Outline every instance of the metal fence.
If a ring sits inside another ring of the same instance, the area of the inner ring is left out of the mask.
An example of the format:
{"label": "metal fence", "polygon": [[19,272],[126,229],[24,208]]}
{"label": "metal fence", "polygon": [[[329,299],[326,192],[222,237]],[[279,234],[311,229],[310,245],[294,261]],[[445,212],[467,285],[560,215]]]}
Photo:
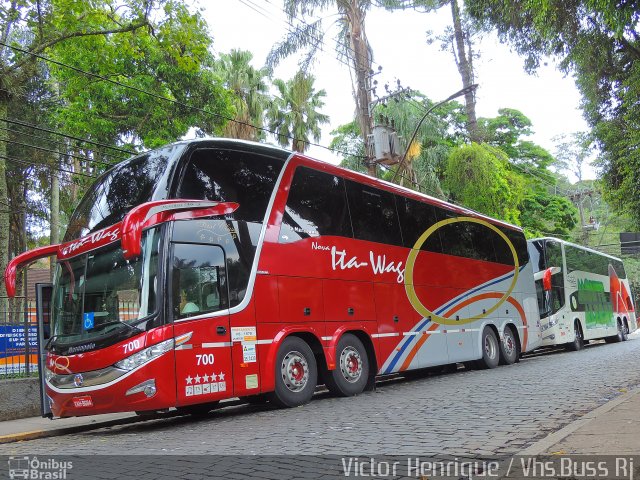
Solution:
{"label": "metal fence", "polygon": [[5,379],[32,376],[38,376],[38,328],[36,316],[35,302],[29,302],[25,304],[24,297],[10,300],[0,297],[0,380]]}

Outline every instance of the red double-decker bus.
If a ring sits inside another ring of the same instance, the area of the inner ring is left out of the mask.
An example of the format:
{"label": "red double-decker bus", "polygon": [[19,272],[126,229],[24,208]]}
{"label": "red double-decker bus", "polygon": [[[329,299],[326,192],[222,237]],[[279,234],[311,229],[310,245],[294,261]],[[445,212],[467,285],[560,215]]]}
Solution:
{"label": "red double-decker bus", "polygon": [[8,293],[14,295],[17,268],[38,258],[55,254],[57,262],[52,304],[52,336],[46,348],[46,390],[54,416],[63,417],[122,411],[151,411],[175,407],[206,412],[222,399],[266,394],[280,406],[295,406],[309,401],[319,383],[338,395],[354,395],[373,385],[376,375],[460,362],[488,368],[517,361],[520,354],[540,344],[536,294],[525,238],[522,229],[400,187],[268,145],[222,139],[181,142],[125,160],[101,176],[87,193],[73,215],[62,244],[37,249],[12,259],[4,275]]}

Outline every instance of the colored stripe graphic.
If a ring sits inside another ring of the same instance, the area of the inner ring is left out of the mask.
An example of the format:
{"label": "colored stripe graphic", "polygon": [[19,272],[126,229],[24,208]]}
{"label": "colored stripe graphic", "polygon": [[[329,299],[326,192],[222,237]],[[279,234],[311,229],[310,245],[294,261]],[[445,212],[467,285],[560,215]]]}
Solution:
{"label": "colored stripe graphic", "polygon": [[[404,371],[408,369],[412,361],[415,357],[422,346],[432,334],[428,333],[438,328],[439,324],[433,322],[426,331],[422,332],[422,335],[417,335],[418,339],[416,343],[411,349],[401,366],[398,371]],[[486,292],[466,299],[457,305],[449,309],[443,316],[449,318],[461,309],[473,303],[486,299],[502,298],[503,294],[496,292]],[[395,355],[394,359],[385,370],[385,373],[390,373],[407,348],[413,341],[416,337],[406,337],[403,344]],[[515,307],[520,316],[524,326],[527,326],[527,322],[526,315],[522,307],[513,297],[509,296],[506,300]],[[522,336],[522,348],[524,349],[527,343],[528,335],[528,329],[524,328]],[[415,331],[420,331],[429,321],[422,322]],[[437,312],[440,313],[445,307],[444,307]]]}

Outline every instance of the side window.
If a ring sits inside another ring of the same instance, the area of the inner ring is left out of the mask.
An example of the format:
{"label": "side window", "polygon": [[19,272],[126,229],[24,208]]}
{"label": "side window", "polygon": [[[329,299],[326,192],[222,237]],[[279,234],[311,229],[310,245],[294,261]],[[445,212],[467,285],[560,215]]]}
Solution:
{"label": "side window", "polygon": [[280,232],[280,243],[293,242],[302,239],[324,235],[331,235],[347,237],[353,237],[345,193],[344,180],[340,177],[303,167],[299,167],[294,174],[285,210]]}
{"label": "side window", "polygon": [[[467,227],[472,233],[474,252],[474,259],[490,262],[497,262],[495,247],[495,245],[499,242],[505,243],[496,232],[485,226],[477,223],[468,222]],[[514,264],[511,259],[511,264]]]}
{"label": "side window", "polygon": [[187,318],[228,308],[228,298],[224,254],[220,247],[208,245],[173,243],[172,286],[172,300],[174,319]]}
{"label": "side window", "polygon": [[[526,238],[523,232],[513,230],[504,228],[503,230],[514,246],[518,257],[518,261],[520,266],[521,266],[529,262],[529,254],[527,246]],[[510,264],[513,264],[512,260]]]}
{"label": "side window", "polygon": [[[434,206],[427,203],[411,199],[401,196],[396,196],[396,201],[401,228],[404,246],[408,248],[412,248],[421,235],[430,227],[437,222]],[[439,231],[435,231],[422,245],[421,250],[429,251],[438,253],[442,253],[442,248]]]}
{"label": "side window", "polygon": [[402,238],[396,210],[394,195],[389,192],[355,182],[347,180],[346,184],[348,200],[353,227],[354,236],[356,239],[388,244],[402,246]]}
{"label": "side window", "polygon": [[[456,222],[442,226],[439,231],[444,254],[469,258],[475,258],[473,239],[474,235],[470,222]],[[436,212],[438,220],[453,219],[457,217],[455,213],[436,207]]]}
{"label": "side window", "polygon": [[193,199],[203,199],[224,202],[239,202],[239,209],[230,216],[235,220],[243,220],[249,222],[263,222],[271,195],[283,164],[281,160],[270,157],[243,152],[211,149],[202,149],[194,152],[191,156],[185,173],[176,194],[178,198]]}

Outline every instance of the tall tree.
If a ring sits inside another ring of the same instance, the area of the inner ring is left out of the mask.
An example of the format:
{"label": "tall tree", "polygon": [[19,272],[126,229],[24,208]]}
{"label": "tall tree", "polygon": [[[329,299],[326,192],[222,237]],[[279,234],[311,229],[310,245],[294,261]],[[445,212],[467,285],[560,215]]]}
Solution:
{"label": "tall tree", "polygon": [[605,195],[621,213],[628,212],[640,228],[640,189],[636,188],[640,181],[640,153],[637,147],[640,142],[640,67],[640,32],[638,25],[640,6],[635,2],[605,2],[594,0],[535,0],[531,1],[481,0],[468,0],[469,10],[474,17],[497,28],[503,40],[508,42],[525,57],[525,67],[531,71],[535,70],[545,56],[550,55],[558,59],[562,70],[573,74],[583,97],[583,109],[592,129],[600,151],[600,167],[607,185]]}
{"label": "tall tree", "polygon": [[[306,19],[332,7],[337,9],[339,32],[336,38],[335,47],[340,59],[346,59],[354,73],[354,98],[356,105],[356,116],[364,143],[366,144],[371,130],[371,121],[369,109],[371,101],[369,77],[372,63],[372,54],[365,30],[365,22],[366,14],[372,3],[371,0],[284,0],[284,6],[289,22],[297,24],[283,40],[272,49],[267,60],[267,65],[270,69],[274,67],[283,59],[303,49],[309,49],[302,63],[302,69],[306,71],[314,56],[325,40],[322,18],[307,23]],[[368,172],[372,175],[376,174],[376,165],[368,165]]]}
{"label": "tall tree", "polygon": [[479,54],[474,47],[477,36],[482,32],[481,25],[471,19],[460,5],[457,0],[380,0],[381,4],[389,10],[403,9],[414,9],[424,13],[438,10],[444,7],[449,7],[451,14],[452,24],[441,34],[435,36],[431,30],[427,30],[427,43],[430,44],[437,40],[441,41],[441,50],[451,52],[460,76],[465,93],[466,126],[469,139],[473,142],[482,142],[477,125],[475,89],[471,88],[475,82],[475,74],[473,62]]}
{"label": "tall tree", "polygon": [[272,102],[268,112],[269,128],[277,133],[277,139],[279,144],[286,147],[291,143],[292,149],[302,153],[308,149],[311,136],[315,141],[320,141],[321,133],[320,126],[329,122],[329,117],[319,111],[324,105],[323,98],[327,95],[324,90],[316,91],[314,87],[314,77],[301,71],[290,80],[286,82],[277,78],[273,83],[278,92]]}
{"label": "tall tree", "polygon": [[553,138],[556,144],[555,154],[556,160],[553,165],[559,171],[567,171],[573,174],[576,178],[578,182],[582,182],[583,178],[584,168],[590,163],[590,158],[594,157],[593,147],[593,139],[591,135],[585,132],[573,132],[575,133],[559,135]]}
{"label": "tall tree", "polygon": [[265,113],[268,103],[268,86],[265,80],[267,73],[266,69],[256,69],[249,64],[253,58],[252,52],[233,49],[229,54],[222,54],[216,64],[216,71],[221,77],[224,84],[233,94],[232,101],[235,112],[234,118],[238,122],[230,122],[224,127],[223,136],[248,140],[258,140],[264,136],[264,132],[251,126],[262,127]]}
{"label": "tall tree", "polygon": [[[6,165],[7,149],[6,120],[9,103],[21,96],[20,87],[46,70],[48,76],[43,80],[55,82],[61,100],[55,112],[54,126],[64,125],[66,133],[114,145],[129,142],[138,147],[154,146],[176,138],[193,126],[208,131],[215,131],[223,122],[222,116],[229,114],[226,94],[211,70],[210,40],[205,23],[199,13],[192,14],[180,3],[172,1],[104,0],[89,3],[79,0],[54,0],[43,3],[36,0],[0,4],[0,143],[0,202],[7,204]],[[73,155],[75,167],[92,174],[106,168],[111,161],[104,161],[89,148],[70,145],[70,150],[60,146],[56,149],[63,155]],[[8,258],[8,216],[3,209],[0,213],[0,271],[4,271]],[[59,64],[42,63],[35,55],[44,55],[56,60]],[[68,64],[98,76],[85,75],[62,64]],[[186,108],[183,104],[193,102],[202,110]],[[171,98],[176,102],[161,102],[156,96]],[[0,298],[5,294],[4,285],[0,283]],[[211,110],[214,116],[203,112],[202,107]],[[145,94],[141,90],[153,92],[156,97]]]}
{"label": "tall tree", "polygon": [[498,148],[483,144],[474,144],[462,146],[452,151],[449,157],[445,174],[445,184],[453,200],[487,215],[515,223],[519,223],[520,213],[518,207],[524,195],[524,186],[521,178],[510,170],[507,155]]}
{"label": "tall tree", "polygon": [[[97,18],[108,19],[113,10],[101,7],[97,16],[95,11],[82,11],[81,2],[64,1],[64,12],[57,1],[42,3],[37,0],[27,0],[19,2],[13,1],[0,3],[0,204],[9,205],[6,171],[7,151],[7,118],[9,102],[19,94],[21,87],[37,74],[37,59],[31,54],[40,54],[57,45],[70,39],[75,38],[131,32],[148,25],[148,10],[145,5],[133,4],[127,13],[125,22],[115,26],[113,22],[109,22],[109,26],[101,26]],[[10,219],[7,210],[0,210],[0,271],[4,271],[8,261]],[[63,18],[67,28],[60,30],[54,24],[53,20],[56,15]],[[0,281],[0,297],[6,296],[4,283]],[[13,46],[20,48],[26,52],[9,48]],[[88,19],[96,21],[89,24]],[[82,17],[79,22],[77,16]]]}

